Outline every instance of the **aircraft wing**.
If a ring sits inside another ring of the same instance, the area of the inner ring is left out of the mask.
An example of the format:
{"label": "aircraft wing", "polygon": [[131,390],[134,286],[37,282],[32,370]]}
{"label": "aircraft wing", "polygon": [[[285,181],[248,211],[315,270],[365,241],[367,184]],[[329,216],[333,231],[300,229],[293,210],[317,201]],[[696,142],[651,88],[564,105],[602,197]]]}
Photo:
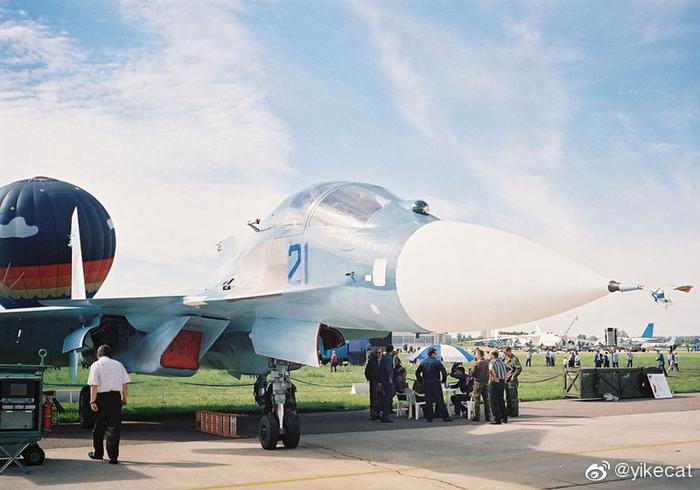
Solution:
{"label": "aircraft wing", "polygon": [[31,320],[44,321],[56,318],[76,318],[87,313],[86,309],[76,306],[52,306],[48,307],[23,308],[8,310],[0,310],[0,327],[11,324],[18,321]]}
{"label": "aircraft wing", "polygon": [[93,317],[106,314],[123,315],[127,313],[148,311],[152,314],[185,314],[185,309],[182,305],[182,296],[164,297],[125,298],[105,299],[47,301],[46,306],[5,310],[0,309],[0,327],[17,325],[18,321],[25,325],[50,328],[51,323],[57,320],[66,321],[74,320],[76,327],[80,327]]}
{"label": "aircraft wing", "polygon": [[[240,333],[235,350],[248,349],[256,355],[277,358],[308,365],[317,365],[317,345],[319,334],[334,335],[318,320],[294,314],[301,304],[328,304],[328,291],[321,288],[303,291],[279,292],[211,298],[192,296],[173,296],[68,300],[51,301],[42,307],[8,310],[0,310],[0,340],[7,348],[0,347],[0,357],[16,363],[33,359],[39,347],[49,350],[48,362],[61,365],[66,363],[65,354],[82,351],[89,337],[93,344],[103,343],[118,344],[114,354],[131,372],[183,376],[193,375],[199,367],[199,362],[226,330]],[[69,363],[74,373],[79,359],[71,354]],[[340,321],[336,327],[354,328]]]}
{"label": "aircraft wing", "polygon": [[[200,359],[229,324],[229,320],[214,318],[200,318],[196,308],[183,304],[183,296],[160,297],[85,299],[52,301],[45,306],[32,308],[0,310],[0,357],[5,362],[32,362],[41,347],[49,352],[47,362],[58,365],[66,365],[66,354],[70,354],[69,365],[76,371],[79,358],[74,352],[81,352],[86,346],[87,339],[92,337],[92,343],[109,343],[117,346],[114,353],[134,372],[191,375],[198,369]],[[166,354],[176,361],[165,363],[166,368],[162,370],[162,357]]]}

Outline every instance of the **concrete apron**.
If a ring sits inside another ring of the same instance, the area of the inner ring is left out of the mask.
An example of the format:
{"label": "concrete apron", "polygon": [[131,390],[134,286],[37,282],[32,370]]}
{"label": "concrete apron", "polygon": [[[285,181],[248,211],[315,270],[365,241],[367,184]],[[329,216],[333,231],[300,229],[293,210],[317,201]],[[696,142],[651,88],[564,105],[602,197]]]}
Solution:
{"label": "concrete apron", "polygon": [[[0,478],[0,488],[28,488],[47,485],[69,488],[183,488],[364,488],[511,488],[522,487],[555,488],[592,484],[585,476],[586,468],[606,461],[610,466],[607,477],[595,486],[658,488],[679,487],[696,488],[700,473],[684,479],[648,478],[632,482],[615,474],[614,469],[622,462],[636,468],[640,463],[700,467],[700,395],[687,395],[664,406],[675,411],[655,411],[664,408],[663,401],[645,400],[615,403],[560,401],[523,403],[521,417],[499,426],[460,421],[455,423],[412,421],[381,425],[365,420],[366,412],[309,414],[302,417],[304,435],[298,450],[263,451],[255,439],[231,440],[198,437],[184,442],[128,441],[129,426],[124,428],[126,440],[121,449],[121,464],[116,466],[86,459],[90,447],[89,434],[82,434],[82,444],[73,443],[47,450],[45,465],[31,468],[32,474],[24,477],[16,468]],[[327,433],[309,434],[317,429],[329,426]],[[61,445],[49,440],[45,447]],[[616,415],[600,415],[609,411]]]}

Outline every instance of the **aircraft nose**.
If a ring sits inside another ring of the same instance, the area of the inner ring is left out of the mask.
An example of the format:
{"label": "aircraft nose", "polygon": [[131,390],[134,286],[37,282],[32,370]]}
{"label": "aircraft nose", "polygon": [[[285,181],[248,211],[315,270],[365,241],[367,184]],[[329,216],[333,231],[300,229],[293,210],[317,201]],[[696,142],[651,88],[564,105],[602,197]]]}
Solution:
{"label": "aircraft nose", "polygon": [[608,281],[602,276],[568,258],[518,236],[486,227],[459,222],[437,221],[420,228],[407,240],[399,256],[396,271],[396,289],[401,304],[411,320],[423,328],[437,332],[482,330],[518,324],[547,317],[581,305],[607,294]]}

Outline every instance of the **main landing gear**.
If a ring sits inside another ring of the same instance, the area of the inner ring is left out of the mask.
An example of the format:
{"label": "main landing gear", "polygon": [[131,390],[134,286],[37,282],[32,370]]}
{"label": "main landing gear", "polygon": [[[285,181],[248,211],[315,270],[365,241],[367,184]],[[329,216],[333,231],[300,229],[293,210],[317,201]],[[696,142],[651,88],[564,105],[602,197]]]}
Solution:
{"label": "main landing gear", "polygon": [[268,382],[266,376],[260,377],[255,385],[255,394],[256,400],[263,408],[264,413],[259,426],[259,440],[262,447],[267,450],[274,450],[277,446],[278,441],[281,440],[286,448],[291,449],[298,447],[300,436],[300,427],[297,412],[295,396],[296,387],[290,382],[289,362],[271,358],[270,363],[272,381]]}

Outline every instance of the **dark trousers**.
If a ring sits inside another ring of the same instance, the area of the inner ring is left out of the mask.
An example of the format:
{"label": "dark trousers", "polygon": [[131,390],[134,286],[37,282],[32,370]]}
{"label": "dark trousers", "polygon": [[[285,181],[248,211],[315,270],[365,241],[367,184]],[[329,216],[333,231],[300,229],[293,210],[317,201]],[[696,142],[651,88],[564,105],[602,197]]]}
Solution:
{"label": "dark trousers", "polygon": [[390,414],[392,410],[392,403],[395,392],[395,387],[393,383],[383,382],[382,385],[383,389],[382,410],[382,420],[388,420]]}
{"label": "dark trousers", "polygon": [[369,384],[370,414],[372,418],[379,417],[381,412],[383,399],[380,397],[378,389],[378,382],[374,381],[370,381]]}
{"label": "dark trousers", "polygon": [[458,394],[451,395],[451,401],[455,408],[455,413],[458,414],[462,412],[462,411],[467,412],[466,406],[462,405],[462,402],[468,402],[471,398],[471,394],[463,393]]}
{"label": "dark trousers", "polygon": [[633,367],[633,363],[632,359],[631,359],[627,361],[627,366],[628,368],[632,368]]}
{"label": "dark trousers", "polygon": [[[428,420],[432,420],[434,415],[438,415],[445,419],[449,418],[449,416],[443,397],[441,386],[437,381],[425,380],[424,382],[425,398],[426,403],[424,407],[425,417]],[[433,403],[435,403],[435,410],[433,410]]]}
{"label": "dark trousers", "polygon": [[531,367],[531,358],[527,358],[526,361],[526,367]]}
{"label": "dark trousers", "polygon": [[613,362],[612,365],[615,368],[619,368],[619,363],[617,362]]}
{"label": "dark trousers", "polygon": [[119,447],[121,424],[121,412],[122,408],[120,392],[113,391],[104,393],[98,393],[96,401],[98,407],[93,434],[93,438],[94,452],[97,457],[103,457],[104,453],[103,441],[106,433],[106,446],[107,454],[110,460],[117,460],[119,453]]}
{"label": "dark trousers", "polygon": [[497,383],[493,382],[489,382],[489,399],[491,407],[491,412],[494,422],[507,421],[507,415],[504,396],[505,386],[505,382],[502,381]]}

